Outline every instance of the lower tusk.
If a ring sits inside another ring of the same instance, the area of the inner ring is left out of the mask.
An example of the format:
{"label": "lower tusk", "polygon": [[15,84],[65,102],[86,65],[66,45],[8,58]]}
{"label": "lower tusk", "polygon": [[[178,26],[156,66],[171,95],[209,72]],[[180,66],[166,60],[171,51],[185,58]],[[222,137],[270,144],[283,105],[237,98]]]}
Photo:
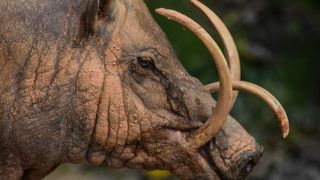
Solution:
{"label": "lower tusk", "polygon": [[[265,101],[275,114],[278,120],[282,133],[283,138],[287,137],[289,133],[289,123],[287,115],[284,109],[277,99],[270,93],[266,90],[261,87],[251,83],[243,81],[234,81],[232,85],[233,85],[233,89],[237,90],[241,90],[255,95],[259,97],[263,100]],[[218,92],[220,88],[220,84],[217,82],[205,86],[202,88],[206,91],[208,91],[211,93]]]}

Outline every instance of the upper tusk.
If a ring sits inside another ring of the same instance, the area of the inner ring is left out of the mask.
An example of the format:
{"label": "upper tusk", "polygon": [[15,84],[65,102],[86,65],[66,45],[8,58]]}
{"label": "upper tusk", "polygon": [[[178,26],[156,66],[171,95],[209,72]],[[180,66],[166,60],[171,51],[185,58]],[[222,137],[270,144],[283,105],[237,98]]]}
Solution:
{"label": "upper tusk", "polygon": [[[266,102],[271,109],[272,109],[276,116],[278,120],[282,133],[283,138],[287,137],[289,133],[289,123],[287,115],[284,109],[277,99],[271,94],[266,90],[261,87],[251,83],[243,81],[234,81],[233,84],[233,89],[245,91],[253,94],[259,97]],[[204,90],[208,91],[212,93],[219,91],[221,85],[217,82],[204,86]]]}
{"label": "upper tusk", "polygon": [[[219,34],[223,42],[226,51],[228,63],[229,63],[230,70],[231,76],[232,74],[233,81],[240,81],[241,77],[241,73],[240,62],[239,54],[234,40],[231,34],[225,25],[219,17],[210,9],[198,0],[191,0],[191,2],[203,12],[208,18],[214,27],[215,27]],[[234,91],[233,98],[233,103],[234,103],[237,97],[238,93],[238,91]]]}
{"label": "upper tusk", "polygon": [[181,24],[191,30],[206,46],[210,52],[213,58],[216,65],[219,77],[219,80],[221,83],[220,91],[218,101],[215,108],[214,107],[213,112],[204,125],[193,133],[189,140],[192,147],[199,148],[205,144],[220,130],[224,123],[232,107],[232,80],[228,66],[227,62],[222,52],[215,41],[212,38],[201,26],[194,21],[188,17],[180,13],[173,10],[169,10],[161,8],[155,11],[160,14]]}

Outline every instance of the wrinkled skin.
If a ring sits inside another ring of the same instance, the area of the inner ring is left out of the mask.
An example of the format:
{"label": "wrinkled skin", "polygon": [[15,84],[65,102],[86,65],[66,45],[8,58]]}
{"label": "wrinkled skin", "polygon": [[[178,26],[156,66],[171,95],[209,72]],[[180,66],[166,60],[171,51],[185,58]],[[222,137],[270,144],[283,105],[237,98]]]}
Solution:
{"label": "wrinkled skin", "polygon": [[94,0],[75,0],[13,1],[5,0],[0,2],[0,156],[0,179],[41,179],[64,162],[79,163],[86,161],[92,164],[115,168],[160,169],[168,169],[182,179],[240,179],[245,178],[259,158],[262,151],[251,136],[230,116],[224,126],[208,145],[198,150],[192,149],[187,141],[188,133],[199,127],[212,112],[215,102],[209,94],[201,90],[202,84],[187,73],[177,59],[166,37],[151,17],[142,0],[101,1],[104,5],[97,8]]}

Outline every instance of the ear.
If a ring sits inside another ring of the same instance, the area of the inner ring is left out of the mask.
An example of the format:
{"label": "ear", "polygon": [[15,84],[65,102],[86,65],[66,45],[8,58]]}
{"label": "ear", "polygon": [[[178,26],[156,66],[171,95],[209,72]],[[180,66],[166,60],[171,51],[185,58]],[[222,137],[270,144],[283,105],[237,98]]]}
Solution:
{"label": "ear", "polygon": [[114,17],[113,17],[116,11],[116,2],[114,2],[119,0],[89,0],[86,12],[85,23],[86,21],[86,29],[88,34],[91,35],[95,34],[96,30],[97,32],[98,21],[101,20],[110,21],[114,19]]}
{"label": "ear", "polygon": [[120,0],[87,0],[87,4],[85,8],[85,10],[82,14],[80,18],[80,22],[78,32],[74,40],[74,42],[73,46],[76,47],[80,47],[81,43],[84,38],[88,38],[95,35],[97,31],[98,27],[100,21],[113,21],[115,18],[118,6],[117,3]]}
{"label": "ear", "polygon": [[[94,35],[97,29],[99,18],[99,14],[100,10],[101,0],[89,0],[87,8],[85,14],[85,28],[87,35]],[[108,1],[110,0],[106,0],[104,1]]]}

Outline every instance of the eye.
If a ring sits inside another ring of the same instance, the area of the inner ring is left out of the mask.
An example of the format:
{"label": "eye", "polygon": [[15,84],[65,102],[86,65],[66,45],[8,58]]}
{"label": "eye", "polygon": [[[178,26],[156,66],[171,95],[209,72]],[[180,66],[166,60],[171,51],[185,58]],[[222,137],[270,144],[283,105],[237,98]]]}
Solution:
{"label": "eye", "polygon": [[138,57],[138,62],[140,66],[144,69],[149,69],[153,67],[153,62],[152,58],[148,57]]}

